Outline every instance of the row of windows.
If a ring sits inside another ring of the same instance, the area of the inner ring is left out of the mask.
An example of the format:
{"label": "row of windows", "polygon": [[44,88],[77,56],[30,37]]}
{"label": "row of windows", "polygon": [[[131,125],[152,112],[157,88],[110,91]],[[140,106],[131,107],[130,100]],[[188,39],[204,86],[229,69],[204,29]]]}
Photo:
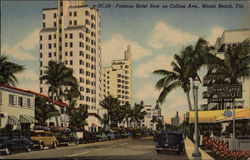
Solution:
{"label": "row of windows", "polygon": [[[117,74],[118,79],[119,78],[123,78],[128,79],[130,78],[127,76],[125,76],[120,74]],[[105,75],[104,76],[105,78]]]}
{"label": "row of windows", "polygon": [[33,108],[34,106],[35,105],[31,103],[31,98],[27,98],[20,96],[9,94],[9,105],[24,107],[28,107]]}
{"label": "row of windows", "polygon": [[118,89],[117,92],[120,93],[129,94],[129,92],[127,91],[122,90]]}
{"label": "row of windows", "polygon": [[116,97],[121,98],[129,99],[129,97],[127,96],[125,96],[118,94],[119,95]]}

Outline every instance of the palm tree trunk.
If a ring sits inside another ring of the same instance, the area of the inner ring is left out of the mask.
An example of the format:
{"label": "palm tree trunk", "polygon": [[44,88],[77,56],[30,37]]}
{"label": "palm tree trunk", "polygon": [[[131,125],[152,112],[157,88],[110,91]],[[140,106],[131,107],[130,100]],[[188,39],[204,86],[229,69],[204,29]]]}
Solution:
{"label": "palm tree trunk", "polygon": [[194,87],[195,87],[194,83],[194,79],[192,79],[192,85],[193,97],[193,101],[194,103],[192,104],[195,104],[195,94]]}
{"label": "palm tree trunk", "polygon": [[185,93],[187,97],[189,109],[189,111],[192,111],[191,101],[190,98],[189,91],[185,92]]}

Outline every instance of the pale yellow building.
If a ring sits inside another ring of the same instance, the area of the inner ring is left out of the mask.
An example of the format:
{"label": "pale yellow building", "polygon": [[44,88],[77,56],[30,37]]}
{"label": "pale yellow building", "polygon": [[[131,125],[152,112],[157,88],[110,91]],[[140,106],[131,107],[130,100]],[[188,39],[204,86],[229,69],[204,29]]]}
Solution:
{"label": "pale yellow building", "polygon": [[[102,97],[101,88],[102,87],[101,82],[101,48],[100,44],[101,40],[99,11],[86,5],[85,4],[84,0],[74,1],[76,0],[58,0],[58,8],[47,8],[42,10],[43,26],[40,32],[40,76],[44,75],[45,68],[48,64],[48,62],[52,60],[64,62],[66,65],[74,70],[74,75],[78,80],[80,87],[79,89],[81,94],[77,102],[77,107],[86,104],[90,106],[89,111],[91,113],[96,113],[101,115],[103,111],[99,104]],[[40,93],[48,95],[48,85],[41,81],[40,84]],[[93,118],[89,117],[87,121],[89,125],[86,129],[90,130],[94,128],[91,126]],[[97,124],[97,128],[101,126],[101,124]]]}
{"label": "pale yellow building", "polygon": [[20,129],[25,126],[29,127],[33,127],[36,121],[34,118],[35,118],[35,95],[26,90],[25,90],[18,88],[13,87],[0,84],[0,128],[2,128],[6,126],[6,124],[12,125],[14,130],[15,129]]}
{"label": "pale yellow building", "polygon": [[118,60],[112,60],[111,65],[111,67],[106,67],[102,69],[103,77],[103,95],[104,97],[110,95],[111,95],[116,98],[118,98],[122,105],[126,103],[126,102],[130,104],[131,104],[132,88],[132,60],[131,49],[129,45],[124,53],[124,59]]}

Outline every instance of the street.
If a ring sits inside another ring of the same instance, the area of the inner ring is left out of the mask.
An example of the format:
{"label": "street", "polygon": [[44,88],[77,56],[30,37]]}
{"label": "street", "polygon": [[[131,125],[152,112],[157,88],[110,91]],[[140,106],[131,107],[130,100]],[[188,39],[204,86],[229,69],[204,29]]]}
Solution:
{"label": "street", "polygon": [[87,144],[81,144],[77,146],[61,147],[54,149],[50,149],[39,151],[34,151],[27,153],[14,153],[11,155],[5,156],[1,156],[0,159],[46,159],[51,158],[60,159],[64,158],[69,159],[79,159],[77,158],[84,159],[143,159],[147,160],[152,159],[156,160],[161,159],[169,159],[174,160],[178,159],[183,160],[187,159],[185,154],[177,155],[174,153],[165,153],[157,154],[154,148],[154,142],[152,138],[144,138],[142,139],[134,139],[136,140],[128,139],[102,142]]}

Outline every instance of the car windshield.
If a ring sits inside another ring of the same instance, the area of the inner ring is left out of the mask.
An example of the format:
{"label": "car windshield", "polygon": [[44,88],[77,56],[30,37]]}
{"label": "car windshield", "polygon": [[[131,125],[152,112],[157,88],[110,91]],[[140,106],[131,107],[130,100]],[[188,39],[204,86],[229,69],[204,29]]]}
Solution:
{"label": "car windshield", "polygon": [[167,134],[167,137],[166,137],[169,144],[176,144],[180,142],[182,137],[181,134]]}

